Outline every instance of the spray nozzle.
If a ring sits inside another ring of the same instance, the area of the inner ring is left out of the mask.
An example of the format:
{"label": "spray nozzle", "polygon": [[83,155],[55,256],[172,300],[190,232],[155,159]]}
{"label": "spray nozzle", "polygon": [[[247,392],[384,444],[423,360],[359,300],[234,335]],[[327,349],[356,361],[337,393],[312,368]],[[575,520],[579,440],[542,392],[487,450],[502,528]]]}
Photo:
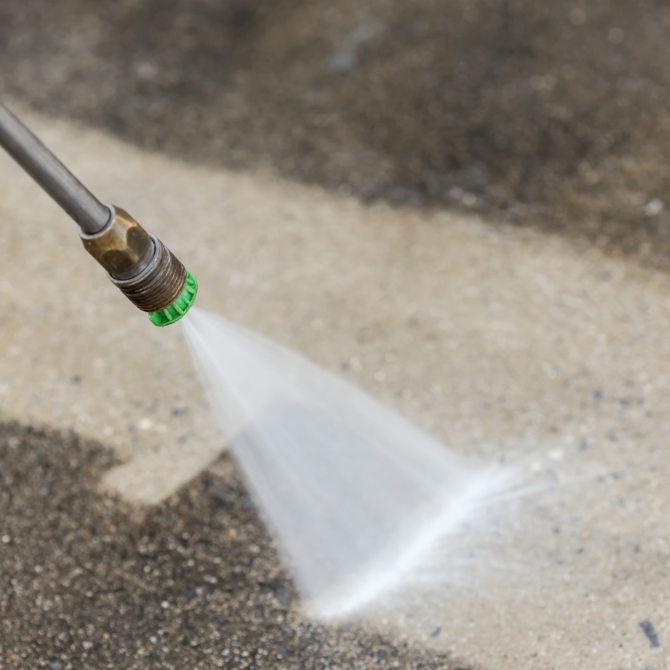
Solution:
{"label": "spray nozzle", "polygon": [[108,206],[111,213],[108,224],[100,231],[93,234],[87,233],[80,228],[80,236],[86,249],[106,270],[110,279],[135,306],[148,313],[151,321],[158,326],[166,326],[181,319],[193,304],[197,291],[197,282],[176,257],[158,238],[148,232],[124,210],[113,206]]}
{"label": "spray nozzle", "polygon": [[50,151],[7,108],[0,104],[0,144],[75,221],[79,225],[80,235],[86,249],[106,270],[111,281],[141,310],[149,313],[150,320],[157,326],[166,326],[181,319],[191,307],[195,299],[198,285],[196,280],[162,242],[147,231],[122,209],[103,204],[84,187]]}

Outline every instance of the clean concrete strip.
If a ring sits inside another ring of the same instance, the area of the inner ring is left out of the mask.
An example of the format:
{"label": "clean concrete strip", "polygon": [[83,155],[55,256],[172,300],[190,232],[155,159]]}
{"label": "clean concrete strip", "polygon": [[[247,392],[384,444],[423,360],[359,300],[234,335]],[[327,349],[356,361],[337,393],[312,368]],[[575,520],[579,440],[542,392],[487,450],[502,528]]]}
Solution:
{"label": "clean concrete strip", "polygon": [[[473,219],[365,206],[315,189],[282,182],[268,175],[236,174],[183,165],[123,144],[103,134],[18,111],[99,198],[121,205],[174,249],[202,284],[199,305],[246,324],[353,380],[462,452],[490,461],[511,453],[533,453],[543,469],[551,462],[574,474],[604,467],[605,480],[570,489],[551,506],[531,502],[523,524],[510,522],[498,560],[527,561],[518,579],[509,572],[485,595],[478,586],[440,592],[419,606],[406,606],[414,616],[400,624],[414,637],[443,630],[429,642],[453,647],[455,653],[495,668],[564,668],[664,667],[670,628],[665,609],[670,587],[666,564],[670,497],[664,453],[667,438],[670,365],[670,283],[667,278],[529,231],[495,229]],[[162,499],[208,465],[224,447],[193,372],[179,327],[157,330],[121,296],[82,249],[73,225],[5,155],[0,158],[0,418],[70,429],[113,446],[124,461],[103,483],[128,499],[148,504]],[[662,646],[651,648],[639,621],[650,621]]]}

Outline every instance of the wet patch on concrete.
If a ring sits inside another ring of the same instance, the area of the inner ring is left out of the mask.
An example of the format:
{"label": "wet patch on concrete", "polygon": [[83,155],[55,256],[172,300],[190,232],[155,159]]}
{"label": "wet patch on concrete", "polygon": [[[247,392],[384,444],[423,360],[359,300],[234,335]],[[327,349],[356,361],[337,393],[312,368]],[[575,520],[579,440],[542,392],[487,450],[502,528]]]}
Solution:
{"label": "wet patch on concrete", "polygon": [[660,646],[659,642],[658,635],[653,624],[650,621],[646,620],[639,623],[640,627],[645,635],[649,641],[650,648],[656,648]]}
{"label": "wet patch on concrete", "polygon": [[100,476],[114,463],[111,454],[100,445],[60,433],[41,432],[14,424],[0,424],[0,659],[3,669],[48,668],[52,670],[116,668],[320,668],[453,668],[449,657],[366,631],[359,623],[331,628],[307,622],[296,611],[295,594],[251,501],[228,456],[158,507],[139,509],[95,490]]}
{"label": "wet patch on concrete", "polygon": [[663,201],[670,188],[670,117],[666,108],[670,89],[670,10],[664,0],[574,2],[570,0],[379,0],[312,3],[301,0],[142,0],[101,5],[93,0],[6,0],[0,9],[0,91],[25,98],[41,111],[72,117],[111,130],[136,144],[201,161],[239,168],[270,166],[285,176],[375,200],[488,212],[512,220],[587,238],[605,248],[638,255],[650,264],[667,267],[670,256],[670,207]]}

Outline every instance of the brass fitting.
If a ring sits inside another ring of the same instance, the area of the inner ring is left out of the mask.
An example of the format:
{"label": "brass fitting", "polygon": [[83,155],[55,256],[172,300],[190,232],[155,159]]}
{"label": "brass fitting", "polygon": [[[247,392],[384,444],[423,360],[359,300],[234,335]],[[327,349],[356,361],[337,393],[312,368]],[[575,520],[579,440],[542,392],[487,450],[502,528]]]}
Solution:
{"label": "brass fitting", "polygon": [[120,208],[108,205],[111,213],[110,221],[100,232],[89,234],[80,229],[80,236],[86,250],[105,268],[111,281],[141,310],[147,312],[157,312],[170,306],[180,295],[186,284],[186,271],[181,263],[158,238],[144,230],[129,214]]}

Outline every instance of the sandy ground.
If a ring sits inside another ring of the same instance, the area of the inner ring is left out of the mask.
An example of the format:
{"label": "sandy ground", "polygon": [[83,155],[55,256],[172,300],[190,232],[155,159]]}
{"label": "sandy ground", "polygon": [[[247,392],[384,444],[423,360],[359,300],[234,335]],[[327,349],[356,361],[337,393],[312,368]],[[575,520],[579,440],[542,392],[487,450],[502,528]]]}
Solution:
{"label": "sandy ground", "polygon": [[[99,196],[125,207],[177,252],[202,283],[199,305],[248,325],[347,377],[444,440],[454,450],[489,463],[502,458],[518,463],[525,481],[562,483],[550,492],[494,507],[478,528],[452,540],[434,586],[415,600],[407,594],[386,611],[364,613],[365,631],[385,630],[394,639],[406,638],[486,668],[663,668],[668,663],[668,572],[667,405],[670,392],[670,282],[666,275],[603,256],[599,251],[536,232],[493,226],[472,217],[362,205],[353,199],[265,175],[193,167],[125,145],[107,135],[25,112],[26,119]],[[124,463],[100,472],[103,489],[120,494],[119,516],[129,503],[160,503],[198,476],[224,449],[194,376],[179,328],[156,330],[119,295],[80,248],[73,226],[6,157],[0,157],[0,348],[0,418],[67,431],[103,442]],[[197,486],[194,497],[211,495]]]}

